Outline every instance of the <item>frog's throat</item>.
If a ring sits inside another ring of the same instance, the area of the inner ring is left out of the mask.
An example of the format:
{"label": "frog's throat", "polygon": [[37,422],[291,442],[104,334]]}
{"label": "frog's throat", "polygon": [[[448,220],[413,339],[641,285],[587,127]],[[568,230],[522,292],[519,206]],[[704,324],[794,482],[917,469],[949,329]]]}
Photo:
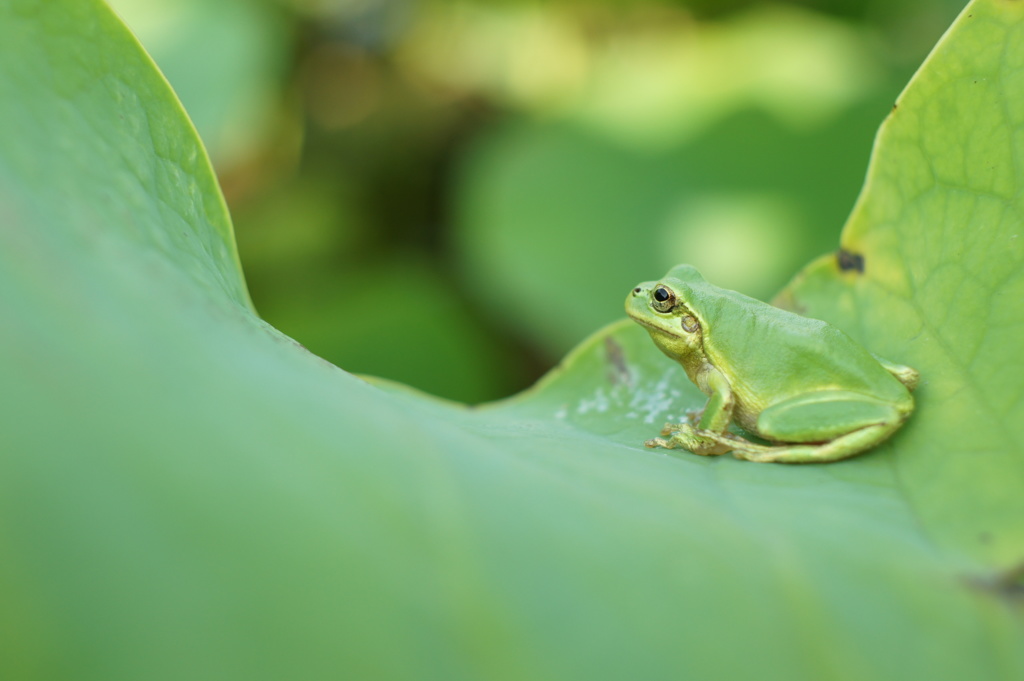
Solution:
{"label": "frog's throat", "polygon": [[675,333],[662,327],[649,323],[642,319],[633,318],[647,330],[657,348],[669,358],[681,365],[690,380],[699,386],[698,379],[702,371],[706,371],[711,365],[704,356],[700,347],[690,347],[684,351],[679,344],[672,343],[673,340],[682,342],[686,339],[684,335]]}

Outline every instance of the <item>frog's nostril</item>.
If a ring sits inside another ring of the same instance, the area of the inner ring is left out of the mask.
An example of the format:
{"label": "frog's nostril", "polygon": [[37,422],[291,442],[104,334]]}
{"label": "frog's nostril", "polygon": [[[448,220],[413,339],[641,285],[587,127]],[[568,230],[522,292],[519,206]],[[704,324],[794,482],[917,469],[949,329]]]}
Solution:
{"label": "frog's nostril", "polygon": [[633,289],[633,294],[635,295],[641,293],[641,288],[639,287],[637,287]]}

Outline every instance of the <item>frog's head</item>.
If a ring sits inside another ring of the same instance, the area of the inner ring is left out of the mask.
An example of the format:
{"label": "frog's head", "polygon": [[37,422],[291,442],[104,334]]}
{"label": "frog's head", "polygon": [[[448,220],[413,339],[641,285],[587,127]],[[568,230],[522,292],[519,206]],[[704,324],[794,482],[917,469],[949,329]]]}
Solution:
{"label": "frog's head", "polygon": [[683,280],[673,276],[675,269],[660,281],[644,282],[636,286],[627,297],[625,307],[628,315],[647,330],[657,347],[670,358],[680,361],[689,356],[702,352],[702,333],[700,321],[687,304],[686,295],[688,288]]}

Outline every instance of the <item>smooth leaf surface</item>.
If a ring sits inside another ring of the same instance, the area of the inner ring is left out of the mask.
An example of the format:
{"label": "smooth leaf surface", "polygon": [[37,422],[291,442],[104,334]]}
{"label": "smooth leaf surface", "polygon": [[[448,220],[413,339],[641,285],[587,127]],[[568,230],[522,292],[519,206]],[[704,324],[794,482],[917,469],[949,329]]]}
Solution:
{"label": "smooth leaf surface", "polygon": [[1024,674],[1024,631],[1008,592],[993,587],[988,564],[947,542],[933,543],[896,461],[912,430],[867,456],[827,466],[774,466],[645,450],[639,443],[665,420],[701,403],[700,396],[634,326],[622,323],[595,335],[531,392],[485,408],[467,410],[401,388],[370,385],[315,357],[258,319],[248,305],[220,195],[195,134],[169,90],[135,42],[99,2],[0,3],[0,130],[0,175],[0,410],[4,440],[0,470],[0,627],[6,634],[0,677],[24,679],[338,678],[539,679],[591,678],[1002,679]]}
{"label": "smooth leaf surface", "polygon": [[[58,224],[86,252],[99,247],[97,225],[108,225],[118,239],[116,248],[142,247],[175,262],[175,268],[200,284],[223,292],[235,303],[248,304],[229,219],[206,154],[171,91],[135,42],[108,11],[96,12],[91,2],[63,13],[31,0],[11,0],[0,5],[5,17],[2,27],[4,70],[0,86],[0,109],[5,131],[0,137],[0,180],[4,189],[2,213],[9,232],[29,231],[33,225]],[[117,32],[116,43],[99,50],[88,45],[89,35],[104,35]],[[38,238],[61,238],[52,228]],[[69,44],[59,52],[53,44],[63,40]]]}

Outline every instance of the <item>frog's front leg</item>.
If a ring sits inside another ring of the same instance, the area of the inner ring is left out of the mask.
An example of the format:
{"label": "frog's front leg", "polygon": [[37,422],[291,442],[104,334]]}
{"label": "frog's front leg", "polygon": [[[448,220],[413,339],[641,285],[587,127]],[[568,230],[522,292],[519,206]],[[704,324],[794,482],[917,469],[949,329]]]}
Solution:
{"label": "frog's front leg", "polygon": [[683,448],[696,454],[710,456],[724,454],[736,446],[725,432],[731,421],[735,402],[731,387],[723,374],[713,367],[708,367],[706,381],[710,394],[708,401],[701,413],[699,424],[695,427],[689,423],[679,424],[666,424],[661,433],[663,437],[650,439],[645,442],[647,447]]}
{"label": "frog's front leg", "polygon": [[735,448],[736,444],[723,442],[709,431],[702,431],[689,424],[675,424],[670,432],[667,427],[661,433],[668,438],[661,437],[650,439],[644,442],[646,447],[660,447],[670,449],[680,448],[685,449],[695,454],[706,456],[717,456],[728,452]]}

